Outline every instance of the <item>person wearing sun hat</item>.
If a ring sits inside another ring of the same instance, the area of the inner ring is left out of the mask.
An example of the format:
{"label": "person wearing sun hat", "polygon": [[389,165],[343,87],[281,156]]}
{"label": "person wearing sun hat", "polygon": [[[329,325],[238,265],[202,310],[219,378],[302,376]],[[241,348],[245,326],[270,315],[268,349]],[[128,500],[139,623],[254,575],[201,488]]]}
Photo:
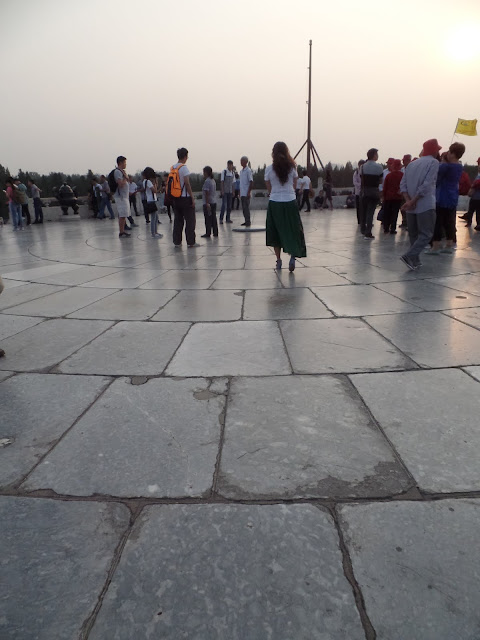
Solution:
{"label": "person wearing sun hat", "polygon": [[409,250],[400,258],[409,269],[414,270],[421,266],[419,256],[429,243],[434,232],[436,217],[436,183],[439,166],[438,155],[441,147],[436,139],[428,139],[423,145],[421,157],[407,166],[400,184],[400,190],[405,200],[402,210],[406,211],[409,238],[411,246]]}
{"label": "person wearing sun hat", "polygon": [[400,190],[400,184],[403,177],[402,168],[402,164],[399,159],[395,159],[390,165],[390,172],[386,175],[383,186],[383,207],[384,211],[383,222],[384,233],[397,234],[396,227],[399,210],[403,199]]}

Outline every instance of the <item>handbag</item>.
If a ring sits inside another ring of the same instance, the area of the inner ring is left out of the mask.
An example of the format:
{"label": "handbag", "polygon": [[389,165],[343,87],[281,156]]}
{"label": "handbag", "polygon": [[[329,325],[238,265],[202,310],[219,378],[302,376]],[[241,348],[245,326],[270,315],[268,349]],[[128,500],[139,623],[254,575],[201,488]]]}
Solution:
{"label": "handbag", "polygon": [[[146,213],[151,214],[157,211],[158,210],[156,201],[146,201],[145,205],[146,207]],[[144,181],[144,185],[145,195],[146,193],[146,188],[147,180]]]}

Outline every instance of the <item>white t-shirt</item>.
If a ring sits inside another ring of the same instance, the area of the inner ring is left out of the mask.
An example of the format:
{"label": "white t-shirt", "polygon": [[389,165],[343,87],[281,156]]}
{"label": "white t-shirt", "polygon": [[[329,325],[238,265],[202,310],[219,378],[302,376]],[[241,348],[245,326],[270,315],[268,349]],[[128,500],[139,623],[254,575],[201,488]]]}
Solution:
{"label": "white t-shirt", "polygon": [[143,182],[143,186],[145,190],[146,198],[147,202],[155,202],[157,199],[157,194],[153,192],[153,183],[149,180],[144,180]]}
{"label": "white t-shirt", "polygon": [[124,185],[120,186],[118,184],[118,180],[122,180],[125,178],[124,174],[121,170],[117,168],[114,172],[114,177],[117,184],[117,189],[116,194],[122,199],[127,199],[128,201],[129,195],[129,191],[128,180]]}
{"label": "white t-shirt", "polygon": [[296,188],[297,190],[302,191],[303,189],[303,178],[298,178]]}
{"label": "white t-shirt", "polygon": [[293,186],[293,180],[298,177],[297,169],[293,168],[290,171],[286,182],[282,185],[273,168],[273,165],[269,165],[265,170],[265,180],[268,180],[271,184],[270,200],[274,202],[289,202],[296,199],[296,195]]}
{"label": "white t-shirt", "polygon": [[130,182],[132,183],[129,183],[129,192],[130,194],[134,194],[137,190],[137,186],[134,182]]}
{"label": "white t-shirt", "polygon": [[[181,196],[184,197],[190,196],[187,190],[184,185],[184,178],[189,175],[190,175],[190,171],[186,165],[183,165],[179,170],[179,175],[180,183],[182,190]],[[176,168],[183,163],[178,162],[173,165],[174,168]]]}
{"label": "white t-shirt", "polygon": [[248,191],[250,187],[250,184],[253,180],[253,173],[251,169],[247,166],[241,170],[239,175],[240,183],[240,196],[245,198],[248,194]]}
{"label": "white t-shirt", "polygon": [[[310,188],[311,181],[309,177],[308,176],[304,176],[302,179],[302,189],[305,190],[309,190]],[[298,187],[298,181],[297,183],[297,189]]]}

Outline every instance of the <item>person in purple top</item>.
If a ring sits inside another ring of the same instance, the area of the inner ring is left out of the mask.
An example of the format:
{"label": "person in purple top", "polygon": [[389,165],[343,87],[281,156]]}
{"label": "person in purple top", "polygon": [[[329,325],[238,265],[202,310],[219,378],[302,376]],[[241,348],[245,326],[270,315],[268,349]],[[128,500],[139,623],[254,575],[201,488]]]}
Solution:
{"label": "person in purple top", "polygon": [[[432,248],[424,255],[435,255],[441,253],[452,253],[456,237],[456,210],[459,194],[459,181],[463,171],[463,167],[460,160],[465,151],[465,144],[456,142],[451,144],[448,151],[442,155],[442,160],[438,170],[436,188],[436,222],[433,237]],[[441,249],[443,233],[446,237],[446,247]]]}

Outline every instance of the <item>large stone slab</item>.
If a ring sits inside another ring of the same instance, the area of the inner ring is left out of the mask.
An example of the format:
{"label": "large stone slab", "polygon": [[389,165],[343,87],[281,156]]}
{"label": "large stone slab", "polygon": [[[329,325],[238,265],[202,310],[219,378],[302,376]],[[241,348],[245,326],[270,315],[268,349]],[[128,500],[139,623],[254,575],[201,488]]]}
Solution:
{"label": "large stone slab", "polygon": [[0,370],[29,371],[43,370],[49,368],[58,363],[81,347],[88,343],[112,325],[111,322],[101,321],[58,319],[52,319],[43,322],[3,341],[2,346],[6,353],[5,357],[0,359]]}
{"label": "large stone slab", "polygon": [[318,300],[309,289],[303,288],[293,288],[289,289],[257,290],[246,290],[245,295],[244,319],[249,320],[268,320],[306,318],[328,318],[332,316],[323,303]]}
{"label": "large stone slab", "polygon": [[367,264],[347,264],[349,265],[335,266],[328,267],[330,270],[355,284],[366,284],[406,280],[412,280],[416,278],[414,273],[405,269],[401,271],[394,271],[389,269],[381,268]]}
{"label": "large stone slab", "polygon": [[367,322],[388,339],[415,362],[424,367],[442,367],[480,364],[480,332],[443,314],[431,312],[423,312],[411,314],[399,314],[392,316],[373,316],[366,318]]}
{"label": "large stone slab", "polygon": [[315,295],[331,310],[338,316],[356,317],[368,315],[393,314],[403,312],[411,312],[420,311],[419,307],[405,302],[383,291],[377,289],[370,285],[349,285],[345,286],[325,287],[316,287],[312,289]]}
{"label": "large stone slab", "polygon": [[18,316],[12,315],[0,314],[0,340],[10,337],[38,324],[43,321],[43,318]]}
{"label": "large stone slab", "polygon": [[[478,463],[478,451],[480,447],[480,434],[477,420],[472,416],[480,416],[480,386],[461,370],[447,369],[445,370],[397,372],[372,375],[368,374],[352,376],[352,381],[421,488],[431,492],[449,492],[478,491],[480,487],[480,467]],[[453,403],[451,390],[455,390]]]}
{"label": "large stone slab", "polygon": [[466,371],[477,380],[480,381],[480,366],[475,366],[477,367],[466,367],[465,370]]}
{"label": "large stone slab", "polygon": [[0,618],[0,637],[11,640],[69,640],[79,637],[83,623],[92,612],[105,582],[115,549],[129,522],[129,510],[122,505],[111,503],[64,502],[52,500],[10,497],[0,497],[0,516],[2,541],[0,595],[2,614]]}
{"label": "large stone slab", "polygon": [[128,497],[172,497],[207,496],[211,490],[220,437],[222,415],[224,411],[226,380],[220,389],[210,390],[208,382],[203,379],[173,380],[156,378],[138,387],[123,379],[116,381],[55,448],[31,475],[24,486],[29,489],[49,488],[61,494],[80,495],[104,494]]}
{"label": "large stone slab", "polygon": [[390,283],[376,284],[376,288],[380,289],[393,295],[403,300],[420,307],[424,310],[431,311],[465,307],[480,306],[480,297],[463,292],[450,289],[426,280],[418,280],[410,282],[394,282]]}
{"label": "large stone slab", "polygon": [[151,637],[173,640],[181,638],[247,640],[363,640],[364,635],[350,585],[344,576],[337,535],[331,517],[310,505],[269,505],[259,506],[237,505],[171,505],[146,508],[133,530],[88,640],[127,640]]}
{"label": "large stone slab", "polygon": [[251,271],[253,270],[237,270],[239,271],[223,270],[213,284],[212,289],[233,289],[237,290],[250,289],[266,289],[281,288],[282,285],[273,268],[271,271],[265,270]]}
{"label": "large stone slab", "polygon": [[413,484],[397,460],[387,441],[375,425],[360,399],[346,379],[326,376],[295,376],[293,377],[249,378],[233,380],[230,392],[218,490],[224,496],[236,499],[324,497],[328,498],[351,497],[379,497],[400,493]]}
{"label": "large stone slab", "polygon": [[0,449],[0,485],[4,486],[20,481],[40,459],[71,426],[74,422],[94,401],[108,383],[109,379],[98,377],[53,375],[43,374],[20,374],[3,382],[0,386],[0,402],[2,416],[0,423],[0,439],[8,439],[12,443]]}
{"label": "large stone slab", "polygon": [[4,313],[32,316],[57,317],[63,316],[68,314],[103,298],[110,295],[111,291],[99,290],[85,290],[78,287],[71,288],[9,308]]}
{"label": "large stone slab", "polygon": [[194,270],[184,269],[182,270],[173,270],[151,280],[140,286],[141,289],[174,289],[178,290],[185,289],[208,289],[215,280],[220,272],[217,270],[206,269],[200,270]]}
{"label": "large stone slab", "polygon": [[11,287],[8,284],[0,296],[0,310],[6,309],[13,306],[18,305],[27,301],[42,297],[65,289],[65,287],[59,286],[36,284],[27,284],[19,283],[19,286]]}
{"label": "large stone slab", "polygon": [[225,376],[248,375],[289,375],[291,371],[278,326],[275,322],[261,321],[257,322],[203,323],[194,324],[166,371],[167,375],[178,376]]}
{"label": "large stone slab", "polygon": [[466,292],[475,295],[480,296],[480,280],[477,273],[473,274],[465,275],[455,275],[437,278],[433,278],[432,282],[457,290]]}
{"label": "large stone slab", "polygon": [[36,282],[36,279],[58,273],[73,271],[80,267],[76,264],[70,264],[63,262],[53,263],[51,262],[46,265],[33,268],[29,268],[8,273],[10,279]]}
{"label": "large stone slab", "polygon": [[338,318],[322,320],[289,320],[281,321],[280,325],[293,368],[296,373],[334,373],[400,369],[411,368],[412,364],[390,344],[360,320]]}
{"label": "large stone slab", "polygon": [[160,269],[133,268],[131,269],[125,269],[107,276],[97,279],[89,281],[81,285],[82,287],[115,288],[135,288],[159,276],[168,271]]}
{"label": "large stone slab", "polygon": [[284,262],[285,268],[279,271],[278,275],[284,287],[329,287],[337,285],[349,285],[349,281],[324,267],[309,267],[307,262],[308,258],[305,259],[307,268],[296,270],[292,274],[288,270],[288,255]]}
{"label": "large stone slab", "polygon": [[[189,328],[191,324],[178,322],[172,323],[120,322],[104,334],[63,362],[60,367],[60,371],[67,373],[99,374],[104,375],[158,375],[162,373]],[[74,322],[101,322],[97,321],[78,320]]]}
{"label": "large stone slab", "polygon": [[[125,320],[147,320],[157,312],[164,305],[175,296],[175,291],[143,291],[131,289],[125,289],[102,298],[102,299],[71,314],[70,317],[100,319]],[[99,291],[95,289],[91,291]]]}
{"label": "large stone slab", "polygon": [[213,290],[186,290],[178,293],[175,298],[151,318],[155,321],[177,321],[181,320],[194,322],[217,321],[230,321],[239,320],[242,314],[243,296],[241,292]]}
{"label": "large stone slab", "polygon": [[340,507],[340,521],[353,564],[354,573],[364,596],[366,609],[379,638],[394,640],[416,639],[427,640],[450,640],[454,638],[465,640],[477,640],[479,636],[480,616],[478,589],[478,577],[480,573],[480,530],[478,526],[480,515],[480,500],[462,499],[433,502],[398,502],[345,506]]}
{"label": "large stone slab", "polygon": [[98,279],[118,272],[120,269],[95,266],[88,266],[82,267],[77,264],[78,268],[73,271],[51,275],[44,277],[37,277],[37,282],[41,282],[49,284],[53,284],[73,286],[82,284],[91,280]]}
{"label": "large stone slab", "polygon": [[[446,311],[445,315],[449,316],[466,324],[470,325],[475,328],[480,329],[480,308],[466,308],[464,309],[456,309],[452,311]],[[467,296],[466,292],[464,295]]]}

